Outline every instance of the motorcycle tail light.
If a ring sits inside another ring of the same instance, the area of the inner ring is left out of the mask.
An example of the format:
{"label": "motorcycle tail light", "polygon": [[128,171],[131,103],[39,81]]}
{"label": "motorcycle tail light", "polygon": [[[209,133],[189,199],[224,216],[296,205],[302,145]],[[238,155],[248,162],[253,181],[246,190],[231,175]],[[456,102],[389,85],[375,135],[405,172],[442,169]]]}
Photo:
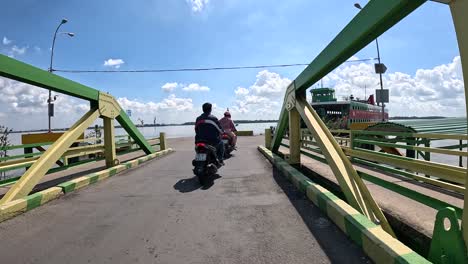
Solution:
{"label": "motorcycle tail light", "polygon": [[195,150],[200,153],[204,153],[206,149],[206,147],[205,143],[196,143],[196,145]]}

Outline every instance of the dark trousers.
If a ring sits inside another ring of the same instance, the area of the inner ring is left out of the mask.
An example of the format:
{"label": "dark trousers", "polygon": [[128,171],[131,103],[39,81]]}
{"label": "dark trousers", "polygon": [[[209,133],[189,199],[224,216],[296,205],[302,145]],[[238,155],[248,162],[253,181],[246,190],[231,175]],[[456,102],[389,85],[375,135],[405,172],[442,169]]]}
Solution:
{"label": "dark trousers", "polygon": [[217,150],[217,154],[218,158],[220,161],[224,160],[224,143],[221,141],[219,141],[219,143],[215,145],[213,146],[215,146]]}

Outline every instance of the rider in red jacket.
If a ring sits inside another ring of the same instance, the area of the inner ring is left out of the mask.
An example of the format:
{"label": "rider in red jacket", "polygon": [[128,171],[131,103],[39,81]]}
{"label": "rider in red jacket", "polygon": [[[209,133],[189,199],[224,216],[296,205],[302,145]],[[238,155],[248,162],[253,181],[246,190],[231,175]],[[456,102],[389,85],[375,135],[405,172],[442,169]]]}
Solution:
{"label": "rider in red jacket", "polygon": [[233,147],[234,146],[236,145],[237,137],[234,132],[238,131],[237,130],[231,118],[231,115],[229,111],[227,111],[224,113],[224,117],[220,120],[219,119],[220,124],[224,131],[225,132],[230,136],[232,143]]}

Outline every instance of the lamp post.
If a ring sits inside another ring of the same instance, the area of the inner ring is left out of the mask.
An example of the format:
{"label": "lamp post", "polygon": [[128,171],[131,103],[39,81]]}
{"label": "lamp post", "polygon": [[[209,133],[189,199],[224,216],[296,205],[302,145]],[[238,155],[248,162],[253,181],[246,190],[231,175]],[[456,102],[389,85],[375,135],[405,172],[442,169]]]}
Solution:
{"label": "lamp post", "polygon": [[[51,51],[50,64],[48,71],[51,73],[54,71],[53,66],[53,60],[55,43],[57,35],[65,34],[69,36],[69,37],[73,37],[75,33],[67,32],[58,32],[59,28],[64,24],[68,22],[68,20],[66,19],[62,19],[61,22],[56,29],[53,39]],[[54,114],[54,106],[53,102],[55,101],[57,96],[55,96],[52,100],[51,91],[52,90],[49,90],[49,94],[47,102],[48,104],[48,132],[51,133],[51,118]]]}
{"label": "lamp post", "polygon": [[[386,71],[380,68],[378,73],[379,73],[380,80],[381,94],[381,101],[383,101],[383,82],[382,73],[384,73]],[[379,47],[378,38],[375,39],[376,43],[377,51],[378,65],[381,67],[382,64],[381,63],[380,52]],[[385,121],[384,102],[381,102],[382,114],[382,121]],[[354,6],[359,9],[362,10],[362,8],[360,4],[359,3],[355,3]],[[378,101],[377,103],[379,103]],[[377,68],[376,69],[377,71]]]}

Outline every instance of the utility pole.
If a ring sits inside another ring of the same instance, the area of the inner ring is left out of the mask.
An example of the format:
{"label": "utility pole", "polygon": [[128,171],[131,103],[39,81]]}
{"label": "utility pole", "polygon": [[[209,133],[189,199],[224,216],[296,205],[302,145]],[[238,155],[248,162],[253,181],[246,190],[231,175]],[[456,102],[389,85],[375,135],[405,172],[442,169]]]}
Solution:
{"label": "utility pole", "polygon": [[[378,64],[375,64],[375,69],[377,74],[378,73],[379,74],[381,91],[380,98],[382,117],[382,121],[385,121],[385,114],[384,109],[385,105],[383,101],[385,101],[383,99],[384,95],[383,82],[382,74],[385,73],[386,69],[387,69],[384,64],[381,63],[381,60],[379,47],[378,38],[376,38],[377,55],[378,59]],[[354,6],[359,9],[362,10],[362,8],[360,4],[359,3],[355,3]],[[378,104],[379,104],[378,100],[377,103]]]}
{"label": "utility pole", "polygon": [[[48,71],[52,74],[54,70],[53,67],[53,60],[55,43],[57,34],[65,34],[73,38],[74,34],[75,33],[67,32],[62,32],[58,33],[59,28],[64,24],[68,22],[68,20],[63,18],[61,22],[58,26],[54,34],[51,51],[50,64]],[[48,104],[48,132],[51,133],[51,117],[54,116],[54,106],[53,102],[55,101],[57,96],[56,96],[52,99],[51,91],[49,88],[49,94],[47,102]]]}

